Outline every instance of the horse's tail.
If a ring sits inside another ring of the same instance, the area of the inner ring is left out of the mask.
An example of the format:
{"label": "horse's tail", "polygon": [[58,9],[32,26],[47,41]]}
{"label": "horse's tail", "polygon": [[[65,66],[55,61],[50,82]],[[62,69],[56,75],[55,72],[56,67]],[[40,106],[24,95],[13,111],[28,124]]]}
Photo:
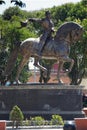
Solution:
{"label": "horse's tail", "polygon": [[9,60],[8,58],[7,64],[5,69],[4,76],[9,76],[11,73],[15,65],[17,57],[19,52],[20,46],[15,46],[15,47],[10,55]]}

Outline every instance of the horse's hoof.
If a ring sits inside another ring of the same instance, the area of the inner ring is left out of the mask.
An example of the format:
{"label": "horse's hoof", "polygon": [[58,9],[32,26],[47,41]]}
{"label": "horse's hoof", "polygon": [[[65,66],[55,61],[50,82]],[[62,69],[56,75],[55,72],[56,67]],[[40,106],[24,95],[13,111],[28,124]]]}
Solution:
{"label": "horse's hoof", "polygon": [[14,80],[13,85],[18,85],[22,83],[18,80],[16,81],[15,82]]}
{"label": "horse's hoof", "polygon": [[63,72],[66,74],[67,74],[72,70],[67,69]]}
{"label": "horse's hoof", "polygon": [[64,83],[61,79],[58,83],[58,85],[63,85]]}
{"label": "horse's hoof", "polygon": [[62,83],[58,82],[58,85],[64,85],[64,83]]}

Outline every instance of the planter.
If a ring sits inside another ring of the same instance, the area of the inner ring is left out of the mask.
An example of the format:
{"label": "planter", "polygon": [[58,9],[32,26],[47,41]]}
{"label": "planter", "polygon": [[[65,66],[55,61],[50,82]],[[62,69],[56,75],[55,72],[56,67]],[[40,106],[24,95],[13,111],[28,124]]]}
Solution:
{"label": "planter", "polygon": [[0,130],[6,130],[6,121],[4,120],[0,120]]}
{"label": "planter", "polygon": [[76,129],[77,130],[87,130],[87,118],[75,118],[74,121],[75,119]]}

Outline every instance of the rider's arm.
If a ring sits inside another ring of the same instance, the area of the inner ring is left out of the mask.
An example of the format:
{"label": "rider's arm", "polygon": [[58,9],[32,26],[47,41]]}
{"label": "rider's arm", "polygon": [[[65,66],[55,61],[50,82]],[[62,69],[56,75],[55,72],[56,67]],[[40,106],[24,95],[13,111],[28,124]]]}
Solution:
{"label": "rider's arm", "polygon": [[33,18],[29,18],[28,21],[33,22],[41,23],[42,21],[42,19]]}
{"label": "rider's arm", "polygon": [[30,18],[25,21],[21,21],[21,23],[20,21],[21,27],[26,27],[28,22],[28,21],[33,22],[42,23],[42,21],[43,20],[34,18]]}

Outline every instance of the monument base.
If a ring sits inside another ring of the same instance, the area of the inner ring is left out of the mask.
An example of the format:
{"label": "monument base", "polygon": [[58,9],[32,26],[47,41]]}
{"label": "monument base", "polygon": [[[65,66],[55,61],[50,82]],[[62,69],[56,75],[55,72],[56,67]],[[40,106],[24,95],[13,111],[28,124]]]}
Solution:
{"label": "monument base", "polygon": [[27,111],[29,112],[24,112],[26,117],[29,117],[27,118],[34,116],[41,116],[45,118],[46,120],[50,120],[52,117],[52,115],[56,114],[61,116],[64,120],[74,120],[74,117],[78,118],[79,116],[80,118],[85,116],[84,112],[82,111],[75,111],[77,112],[73,111],[69,111],[69,112],[64,111],[58,112],[59,111],[48,112],[44,111],[40,112],[41,111],[38,112],[34,111],[36,112],[32,111]]}
{"label": "monument base", "polygon": [[82,91],[83,87],[81,86],[69,85],[69,86],[54,84],[25,84],[27,85],[21,84],[23,85],[13,86],[9,86],[8,88],[4,86],[0,87],[0,119],[3,120],[9,119],[9,114],[15,104],[16,105],[21,109],[24,114],[25,118],[30,118],[30,116],[42,116],[46,119],[48,120],[50,119],[52,115],[56,114],[61,115],[64,120],[74,120],[72,119],[77,118],[83,117],[85,116],[83,112],[82,111],[83,106],[82,101]]}
{"label": "monument base", "polygon": [[[83,111],[78,111],[74,112],[76,111],[72,111],[66,112],[67,111],[55,112],[57,111],[53,112],[47,112],[41,111],[43,112],[38,111],[40,112],[34,111],[22,111],[26,120],[26,118],[29,119],[31,117],[38,116],[42,116],[44,119],[49,120],[51,119],[52,115],[57,114],[61,116],[64,120],[74,120],[74,118],[81,118],[85,117],[85,115]],[[10,111],[6,111],[4,112],[0,111],[0,120],[9,120],[9,115]]]}

